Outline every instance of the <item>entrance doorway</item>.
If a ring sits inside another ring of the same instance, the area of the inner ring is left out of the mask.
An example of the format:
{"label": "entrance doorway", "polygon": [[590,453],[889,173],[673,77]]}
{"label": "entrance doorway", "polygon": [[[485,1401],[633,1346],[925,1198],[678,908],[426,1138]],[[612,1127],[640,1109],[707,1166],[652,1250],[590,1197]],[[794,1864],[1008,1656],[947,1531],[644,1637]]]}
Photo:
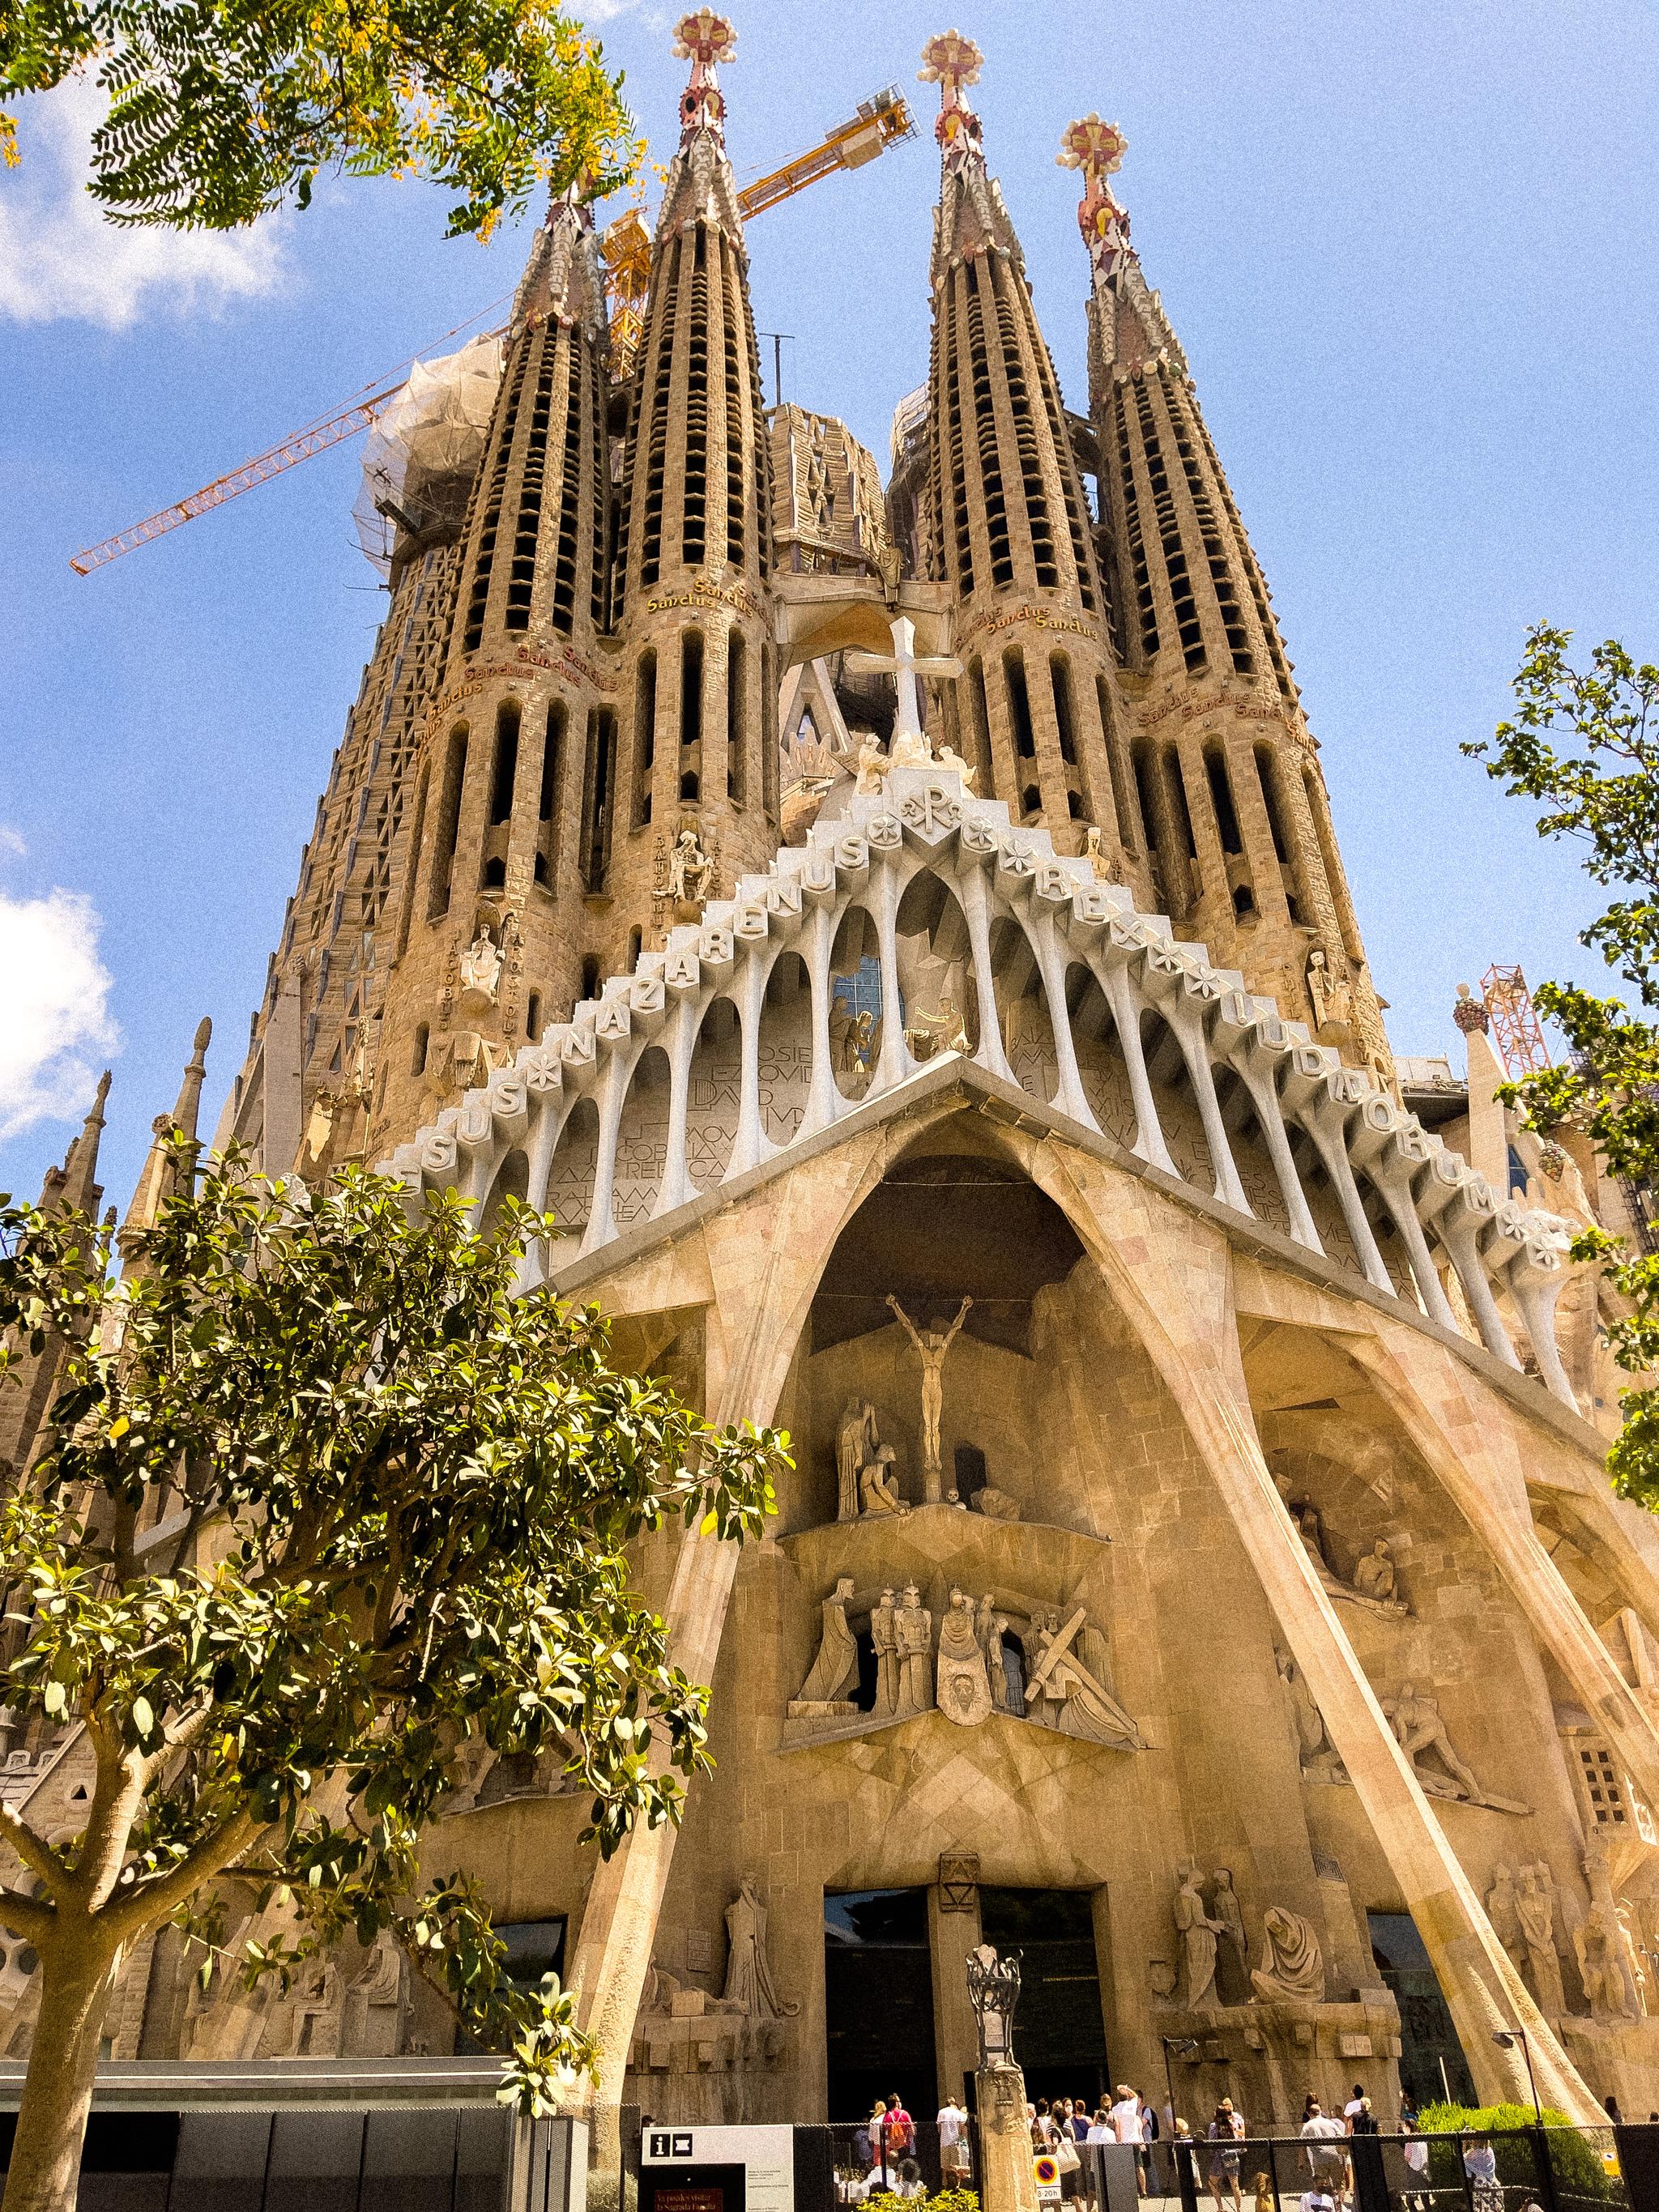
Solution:
{"label": "entrance doorway", "polygon": [[1014,2030],[1014,2052],[1023,2069],[1030,2098],[1083,2098],[1092,2110],[1110,2086],[1091,1891],[981,1887],[979,1893],[982,1940],[1002,1954],[1020,1951],[1022,1982]]}
{"label": "entrance doorway", "polygon": [[1372,1911],[1367,1915],[1371,1948],[1383,1984],[1394,1993],[1400,2010],[1401,2049],[1399,2069],[1401,2089],[1420,2108],[1425,2103],[1447,2101],[1474,2107],[1478,2100],[1466,2058],[1427,1951],[1410,1915]]}
{"label": "entrance doorway", "polygon": [[824,1894],[824,1919],[828,2114],[832,2122],[866,2118],[876,2098],[897,2094],[913,2118],[932,2119],[937,2103],[933,2002],[926,1887]]}

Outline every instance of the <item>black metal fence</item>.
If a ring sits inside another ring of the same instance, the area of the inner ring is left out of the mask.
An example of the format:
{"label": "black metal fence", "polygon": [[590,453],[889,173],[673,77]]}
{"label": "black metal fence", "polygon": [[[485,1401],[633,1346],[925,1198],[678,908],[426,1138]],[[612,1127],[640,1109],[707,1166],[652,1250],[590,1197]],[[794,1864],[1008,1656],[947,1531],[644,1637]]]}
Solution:
{"label": "black metal fence", "polygon": [[1218,2212],[1659,2212],[1659,2160],[1640,2138],[1659,2135],[1659,2130],[1614,2128],[1598,2129],[1532,2128],[1480,2133],[1417,2135],[1381,2134],[1308,2141],[1296,2136],[1175,2144],[1173,2189],[1188,2212],[1216,2207]]}
{"label": "black metal fence", "polygon": [[[797,2127],[797,2136],[820,2135],[825,2139],[824,2154],[833,2180],[833,2202],[843,2205],[884,2195],[906,2197],[954,2186],[974,2186],[976,2169],[968,2123],[956,2144],[941,2143],[939,2126],[934,2122],[912,2122],[908,2129],[877,2124],[873,2118],[866,2122],[830,2124],[821,2128]],[[813,2212],[813,2208],[797,2205],[797,2212]]]}

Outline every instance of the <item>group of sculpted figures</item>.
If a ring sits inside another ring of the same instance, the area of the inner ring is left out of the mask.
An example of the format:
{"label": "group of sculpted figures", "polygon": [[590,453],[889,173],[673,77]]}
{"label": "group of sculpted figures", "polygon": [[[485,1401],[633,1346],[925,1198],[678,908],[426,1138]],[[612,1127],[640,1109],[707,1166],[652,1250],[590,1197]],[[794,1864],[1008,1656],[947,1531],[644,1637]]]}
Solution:
{"label": "group of sculpted figures", "polygon": [[[836,1436],[837,1519],[842,1522],[905,1514],[912,1509],[902,1492],[896,1447],[881,1440],[877,1409],[871,1401],[855,1395],[848,1400],[838,1422]],[[963,1504],[954,1489],[945,1490],[941,1441],[944,1360],[963,1327],[973,1302],[964,1296],[949,1328],[918,1328],[891,1294],[884,1300],[908,1340],[921,1365],[921,1415],[923,1503]],[[1020,1516],[1017,1501],[988,1486],[969,1500],[975,1510],[994,1519],[1015,1520]]]}
{"label": "group of sculpted figures", "polygon": [[1577,1968],[1585,2007],[1593,2021],[1610,2024],[1641,2019],[1648,2009],[1648,1988],[1638,1944],[1616,1903],[1605,1850],[1593,1842],[1581,1863],[1592,1903],[1587,1914],[1571,1893],[1559,1888],[1547,1862],[1496,1866],[1485,1904],[1493,1929],[1516,1963],[1545,2017],[1554,2023],[1573,2016],[1579,2008],[1568,1999],[1562,1968],[1562,1951],[1568,1950]]}
{"label": "group of sculpted figures", "polygon": [[864,1600],[874,1674],[874,1702],[866,1711],[853,1696],[860,1679],[860,1643],[848,1616],[861,1610],[852,1577],[842,1577],[823,1602],[819,1648],[798,1698],[789,1702],[788,1717],[805,1737],[842,1735],[937,1710],[960,1726],[978,1725],[996,1713],[1035,1723],[1079,1740],[1129,1751],[1146,1748],[1139,1729],[1103,1679],[1103,1665],[1086,1661],[1079,1648],[1087,1630],[1085,1610],[1000,1609],[994,1592],[975,1597],[955,1586],[937,1624],[915,1582]]}
{"label": "group of sculpted figures", "polygon": [[1351,1578],[1345,1579],[1332,1565],[1327,1555],[1322,1520],[1318,1510],[1307,1497],[1295,1495],[1293,1481],[1286,1473],[1275,1471],[1274,1486],[1324,1589],[1334,1598],[1386,1618],[1408,1618],[1411,1609],[1399,1593],[1397,1571],[1389,1540],[1378,1536],[1370,1553],[1358,1559]]}
{"label": "group of sculpted figures", "polygon": [[1281,1906],[1271,1906],[1265,1911],[1258,1963],[1252,1966],[1243,1912],[1229,1869],[1218,1869],[1207,1882],[1195,1861],[1185,1860],[1178,1866],[1173,1912],[1183,1984],[1180,1995],[1187,2010],[1199,2013],[1217,2010],[1221,2002],[1218,1989],[1218,1946],[1226,1945],[1242,1980],[1248,1974],[1252,2002],[1305,2005],[1322,2002],[1325,1994],[1325,1968],[1317,1932],[1305,1917]]}
{"label": "group of sculpted figures", "polygon": [[[1396,1696],[1379,1701],[1392,1732],[1419,1784],[1428,1796],[1513,1814],[1527,1814],[1529,1807],[1486,1790],[1453,1746],[1437,1701],[1407,1680]],[[1310,1686],[1294,1660],[1282,1651],[1276,1655],[1278,1669],[1288,1701],[1303,1775],[1310,1781],[1346,1784],[1351,1778],[1331,1739]]]}

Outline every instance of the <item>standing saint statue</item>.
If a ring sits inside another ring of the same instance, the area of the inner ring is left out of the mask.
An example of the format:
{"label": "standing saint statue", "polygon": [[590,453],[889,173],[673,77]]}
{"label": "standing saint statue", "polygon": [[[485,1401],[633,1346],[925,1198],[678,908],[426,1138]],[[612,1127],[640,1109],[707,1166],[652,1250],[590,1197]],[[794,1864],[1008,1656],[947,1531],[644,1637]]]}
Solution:
{"label": "standing saint statue", "polygon": [[938,1502],[941,1492],[940,1420],[942,1410],[942,1365],[945,1354],[961,1328],[973,1302],[964,1296],[955,1320],[947,1331],[928,1330],[919,1333],[892,1294],[885,1301],[907,1334],[922,1366],[921,1397],[924,1493],[927,1503]]}
{"label": "standing saint statue", "polygon": [[752,1874],[744,1876],[738,1896],[725,1912],[729,1946],[726,1982],[723,1996],[726,2005],[752,2020],[792,2017],[799,2010],[799,2003],[781,2003],[775,1990],[767,1948],[767,1912],[758,1896]]}
{"label": "standing saint statue", "polygon": [[794,1704],[811,1704],[843,1702],[858,1678],[858,1649],[847,1620],[847,1606],[855,1589],[852,1577],[841,1577],[831,1594],[823,1601],[821,1638],[815,1661]]}
{"label": "standing saint statue", "polygon": [[1227,1933],[1222,1923],[1211,1917],[1206,1909],[1198,1867],[1191,1861],[1182,1861],[1177,1869],[1178,1883],[1174,1905],[1174,1920],[1184,1965],[1186,2008],[1190,2011],[1212,2011],[1217,2008],[1215,1981],[1218,1936]]}
{"label": "standing saint statue", "polygon": [[874,1711],[878,1717],[890,1718],[899,1710],[901,1682],[897,1615],[892,1589],[884,1589],[878,1605],[872,1609],[870,1625],[871,1636],[877,1662],[877,1693]]}
{"label": "standing saint statue", "polygon": [[848,1400],[837,1428],[836,1455],[838,1486],[837,1520],[846,1522],[858,1518],[860,1511],[860,1473],[866,1460],[873,1457],[878,1443],[875,1408],[869,1401],[853,1396]]}
{"label": "standing saint statue", "polygon": [[899,1709],[908,1714],[929,1711],[934,1704],[933,1664],[933,1622],[931,1612],[921,1604],[919,1587],[912,1582],[904,1588],[902,1602],[895,1614],[900,1674]]}

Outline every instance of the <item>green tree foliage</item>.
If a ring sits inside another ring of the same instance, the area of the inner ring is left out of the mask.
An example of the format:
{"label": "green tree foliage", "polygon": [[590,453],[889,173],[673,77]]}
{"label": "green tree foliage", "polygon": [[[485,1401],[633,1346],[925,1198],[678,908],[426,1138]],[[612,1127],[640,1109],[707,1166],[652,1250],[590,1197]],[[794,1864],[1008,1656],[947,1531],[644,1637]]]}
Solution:
{"label": "green tree foliage", "polygon": [[[1436,2101],[1422,2108],[1419,2128],[1424,2135],[1463,2134],[1492,2139],[1499,2182],[1520,2194],[1536,2192],[1537,2177],[1532,2131],[1536,2123],[1533,2106],[1505,2103],[1474,2108]],[[1624,2193],[1603,2166],[1601,2142],[1612,2149],[1611,2122],[1604,2137],[1581,2133],[1564,2113],[1545,2106],[1540,2115],[1548,2136],[1548,2153],[1559,2194],[1571,2200],[1595,2202],[1620,2198]],[[1436,2172],[1431,2166],[1429,2179],[1436,2187],[1462,2189],[1462,2172],[1454,2166]]]}
{"label": "green tree foliage", "polygon": [[[606,191],[631,177],[643,150],[599,46],[552,0],[6,0],[0,6],[0,108],[91,69],[111,106],[94,139],[91,192],[113,222],[221,229],[240,226],[292,199],[303,209],[319,171],[337,166],[352,175],[417,175],[459,193],[449,230],[486,236],[503,212],[521,211],[539,181],[557,193],[580,179]],[[15,161],[15,117],[0,111],[0,155]]]}
{"label": "green tree foliage", "polygon": [[124,1955],[169,1917],[189,1928],[210,1967],[228,1883],[250,1908],[282,1907],[237,1964],[250,1988],[349,1936],[367,1945],[387,1929],[477,2039],[505,2055],[508,2090],[532,2106],[590,2057],[567,1990],[516,1989],[471,1881],[428,1870],[442,1832],[429,1832],[469,1737],[504,1753],[553,1750],[592,1803],[586,1838],[608,1854],[634,1823],[677,1820],[685,1778],[706,1768],[704,1693],[671,1663],[663,1622],[632,1591],[624,1547],[672,1522],[738,1541],[762,1526],[787,1439],[748,1428],[717,1431],[659,1382],[616,1371],[599,1314],[512,1291],[525,1250],[554,1224],[514,1206],[495,1234],[475,1236],[462,1201],[429,1196],[413,1220],[398,1182],[353,1172],[322,1195],[249,1177],[235,1158],[197,1177],[192,1148],[176,1141],[173,1196],[113,1280],[101,1234],[85,1215],[0,1202],[0,1371],[58,1336],[70,1346],[45,1455],[0,1504],[0,1580],[11,1592],[0,1698],[25,1714],[83,1731],[94,1771],[83,1832],[65,1843],[0,1808],[0,1835],[25,1871],[0,1893],[0,1918],[39,1951],[42,2000],[5,2207],[69,2207],[103,2006]]}
{"label": "green tree foliage", "polygon": [[[1612,1174],[1638,1183],[1659,1182],[1659,667],[1637,664],[1616,640],[1595,647],[1587,668],[1574,668],[1568,657],[1572,634],[1542,624],[1528,633],[1525,661],[1514,682],[1517,711],[1489,740],[1464,745],[1510,793],[1539,805],[1538,834],[1577,842],[1591,879],[1618,895],[1579,936],[1620,978],[1626,994],[1601,998],[1571,982],[1547,982],[1533,992],[1537,1008],[1563,1031],[1571,1055],[1565,1063],[1504,1087],[1502,1097],[1523,1109],[1528,1126],[1544,1134],[1569,1121],[1584,1131]],[[1574,1240],[1574,1258],[1606,1262],[1607,1280],[1629,1304],[1607,1330],[1612,1355],[1624,1370],[1643,1376],[1659,1370],[1659,1259],[1634,1251],[1626,1241],[1591,1227]],[[1659,1510],[1659,1391],[1645,1383],[1621,1392],[1624,1425],[1608,1461],[1620,1494]]]}

